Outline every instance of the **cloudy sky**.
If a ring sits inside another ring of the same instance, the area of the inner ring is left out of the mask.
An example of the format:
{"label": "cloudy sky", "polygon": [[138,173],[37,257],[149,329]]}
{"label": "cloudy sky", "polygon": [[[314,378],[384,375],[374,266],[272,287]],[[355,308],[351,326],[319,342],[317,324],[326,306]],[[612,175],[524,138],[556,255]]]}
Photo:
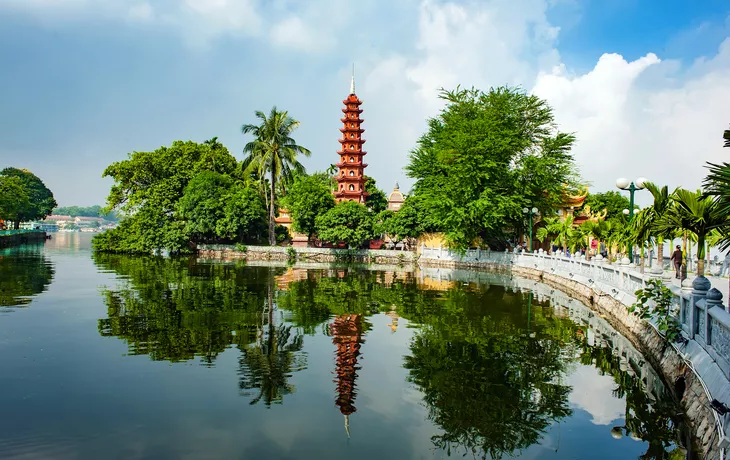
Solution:
{"label": "cloudy sky", "polygon": [[387,192],[397,180],[407,190],[412,183],[401,170],[427,119],[442,107],[437,97],[439,87],[519,85],[552,102],[561,130],[575,132],[579,141],[574,151],[582,173],[595,192],[611,189],[616,178],[645,176],[658,183],[694,188],[701,184],[704,162],[730,159],[730,151],[723,151],[721,137],[730,122],[730,4],[725,0],[665,0],[660,4],[654,0],[363,0],[0,0],[0,164],[30,168],[50,186],[61,205],[103,203],[111,182],[100,177],[104,167],[136,150],[152,150],[180,138],[201,141],[216,136],[239,158],[246,138],[239,133],[241,124],[254,121],[252,112],[278,106],[302,122],[295,138],[314,152],[305,163],[309,170],[323,170],[337,159],[341,102],[348,93],[351,67],[355,63],[358,96],[363,100],[369,172]]}

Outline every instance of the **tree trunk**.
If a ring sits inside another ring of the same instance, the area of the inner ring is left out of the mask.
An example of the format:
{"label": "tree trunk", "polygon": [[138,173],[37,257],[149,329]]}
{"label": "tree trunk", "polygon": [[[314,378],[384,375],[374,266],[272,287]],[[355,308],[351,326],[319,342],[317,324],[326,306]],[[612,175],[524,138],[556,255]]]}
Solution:
{"label": "tree trunk", "polygon": [[662,239],[657,238],[657,259],[658,267],[663,270],[664,266],[663,265],[663,239]]}
{"label": "tree trunk", "polygon": [[697,259],[698,257],[697,266],[697,276],[705,276],[705,235],[698,235],[698,244]]}
{"label": "tree trunk", "polygon": [[14,228],[15,230],[19,230],[20,222],[20,220],[18,220],[14,222]]}
{"label": "tree trunk", "polygon": [[271,171],[270,189],[269,212],[269,243],[272,247],[276,245],[275,226],[275,180],[274,169],[272,166]]}

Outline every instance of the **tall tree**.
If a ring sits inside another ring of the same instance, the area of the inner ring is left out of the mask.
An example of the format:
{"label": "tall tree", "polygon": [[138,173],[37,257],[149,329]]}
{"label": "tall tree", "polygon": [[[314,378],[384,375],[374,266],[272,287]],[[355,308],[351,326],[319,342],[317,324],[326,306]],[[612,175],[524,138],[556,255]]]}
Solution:
{"label": "tall tree", "polygon": [[651,182],[647,182],[644,187],[652,194],[653,200],[652,205],[640,211],[632,223],[633,231],[636,235],[651,236],[656,237],[657,247],[657,267],[663,267],[663,242],[665,238],[671,238],[671,234],[661,230],[658,225],[660,221],[672,205],[671,199],[671,195],[668,191],[668,187],[664,186],[660,188]]}
{"label": "tall tree", "polygon": [[606,191],[608,192],[596,193],[591,193],[585,198],[584,207],[590,207],[591,210],[596,211],[606,211],[605,219],[622,218],[624,209],[628,209],[630,206],[630,201],[626,196],[617,191]]}
{"label": "tall tree", "polygon": [[327,174],[314,174],[312,175],[298,175],[294,180],[285,199],[285,204],[293,220],[293,227],[295,231],[306,234],[310,238],[316,234],[316,217],[322,215],[335,206],[335,202],[331,190],[331,177]]}
{"label": "tall tree", "polygon": [[207,144],[177,141],[169,147],[162,147],[152,152],[133,152],[127,160],[114,163],[104,171],[104,177],[114,178],[114,184],[107,200],[107,210],[117,210],[126,216],[117,228],[95,235],[94,248],[99,251],[147,254],[164,249],[172,253],[190,252],[191,232],[180,212],[179,203],[189,182],[202,171],[211,171],[220,174],[230,176],[236,172],[237,162],[224,146],[213,148]]}
{"label": "tall tree", "polygon": [[254,136],[254,140],[246,144],[243,151],[247,156],[244,160],[242,166],[245,175],[255,172],[262,178],[269,174],[269,242],[272,246],[276,244],[275,227],[276,203],[276,186],[279,181],[290,182],[294,172],[305,173],[305,168],[297,159],[298,155],[310,156],[311,152],[307,149],[297,144],[290,134],[301,124],[289,116],[287,111],[280,111],[274,106],[268,116],[259,110],[254,113],[260,124],[244,124],[241,129],[243,134],[250,134]]}
{"label": "tall tree", "polygon": [[20,216],[30,205],[30,201],[25,189],[20,179],[16,177],[10,177],[0,176],[0,218],[9,222],[19,222]]}
{"label": "tall tree", "polygon": [[316,222],[317,232],[321,240],[335,244],[341,242],[345,242],[350,248],[358,248],[363,245],[366,241],[373,237],[374,231],[374,218],[371,212],[364,205],[351,201],[343,201],[328,211],[324,214],[317,217]]}
{"label": "tall tree", "polygon": [[53,210],[57,205],[52,192],[46,187],[42,180],[28,170],[9,167],[0,171],[0,176],[5,177],[13,177],[17,178],[26,194],[28,199],[24,206],[20,207],[15,220],[15,229],[19,228],[20,222],[42,219],[51,214]]}
{"label": "tall tree", "polygon": [[388,199],[385,193],[377,187],[375,179],[368,177],[364,185],[365,187],[365,191],[369,194],[365,201],[365,205],[374,212],[377,213],[381,212],[387,209],[388,203]]}
{"label": "tall tree", "polygon": [[727,221],[727,215],[723,213],[716,197],[707,196],[700,191],[693,192],[682,189],[676,189],[673,195],[673,201],[674,205],[670,207],[658,224],[658,229],[663,232],[669,232],[679,228],[693,233],[697,236],[698,249],[697,256],[698,260],[697,271],[697,276],[704,276],[704,262],[706,246],[705,242],[706,238],[714,229],[722,227]]}
{"label": "tall tree", "polygon": [[519,89],[495,88],[486,93],[478,90],[457,88],[453,91],[442,90],[440,97],[447,103],[438,117],[429,120],[428,129],[410,155],[410,161],[406,168],[408,175],[416,180],[413,193],[439,230],[444,231],[449,246],[464,249],[478,237],[496,247],[503,243],[512,229],[521,225],[523,207],[536,207],[544,212],[558,204],[562,197],[566,183],[574,183],[574,164],[570,150],[575,139],[572,135],[555,131],[553,109],[544,101]]}

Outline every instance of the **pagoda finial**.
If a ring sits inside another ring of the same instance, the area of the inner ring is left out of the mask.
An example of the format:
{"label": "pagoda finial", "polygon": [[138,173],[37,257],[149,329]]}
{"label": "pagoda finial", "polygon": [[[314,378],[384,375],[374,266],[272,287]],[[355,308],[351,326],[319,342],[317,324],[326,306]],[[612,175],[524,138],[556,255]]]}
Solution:
{"label": "pagoda finial", "polygon": [[395,184],[394,190],[399,190],[399,185],[397,181]]}
{"label": "pagoda finial", "polygon": [[354,68],[354,64],[353,62],[352,68],[352,72],[350,90],[350,94],[353,95],[355,94],[355,81]]}

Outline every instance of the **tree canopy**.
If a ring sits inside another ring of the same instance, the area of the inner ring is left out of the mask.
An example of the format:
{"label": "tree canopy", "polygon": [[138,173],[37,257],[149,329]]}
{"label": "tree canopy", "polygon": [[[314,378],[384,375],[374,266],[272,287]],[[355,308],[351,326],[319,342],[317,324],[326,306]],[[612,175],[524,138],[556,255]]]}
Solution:
{"label": "tree canopy", "polygon": [[132,152],[128,159],[114,163],[105,170],[103,176],[112,178],[115,182],[107,199],[107,209],[121,212],[124,216],[118,227],[100,234],[94,238],[94,248],[99,251],[147,254],[165,249],[172,253],[187,252],[191,250],[191,228],[180,211],[179,204],[189,183],[201,172],[208,171],[233,178],[238,174],[237,162],[225,147],[203,143],[176,141],[169,147],[163,147],[151,152]]}
{"label": "tree canopy", "polygon": [[317,232],[316,221],[317,216],[322,215],[335,206],[335,202],[331,190],[331,177],[322,173],[310,175],[297,175],[289,188],[288,193],[283,201],[288,210],[293,221],[292,225],[294,230],[312,237]]}
{"label": "tree canopy", "polygon": [[475,89],[442,90],[440,98],[447,102],[439,116],[429,120],[428,127],[410,156],[410,161],[406,168],[408,175],[416,180],[413,192],[437,229],[443,231],[449,244],[456,248],[466,248],[478,237],[497,246],[505,240],[509,227],[522,226],[522,207],[536,207],[545,213],[555,207],[562,197],[565,185],[574,183],[575,168],[570,150],[575,140],[574,136],[556,130],[552,108],[543,100],[520,89],[502,87],[483,92]]}
{"label": "tree canopy", "polygon": [[366,198],[365,205],[374,212],[378,213],[387,209],[388,203],[388,199],[385,193],[377,187],[375,179],[371,177],[367,177],[364,185],[365,191],[369,194]]}
{"label": "tree canopy", "polygon": [[[46,187],[42,180],[28,170],[9,167],[0,171],[0,178],[15,178],[16,180],[5,182],[4,191],[0,190],[0,205],[9,210],[15,214],[14,220],[17,229],[20,222],[42,219],[49,215],[57,205],[52,192]],[[7,195],[12,190],[17,190],[19,185],[24,192],[14,197]]]}
{"label": "tree canopy", "polygon": [[335,244],[341,242],[345,243],[352,248],[359,248],[367,241],[373,237],[374,227],[374,219],[369,209],[364,205],[351,201],[344,201],[339,203],[330,210],[316,218],[316,227],[319,238],[323,241]]}
{"label": "tree canopy", "polygon": [[588,205],[592,211],[600,211],[607,210],[606,219],[623,218],[623,210],[630,208],[630,202],[628,197],[620,192],[616,191],[606,191],[608,192],[596,193],[591,193],[585,198],[584,207]]}

